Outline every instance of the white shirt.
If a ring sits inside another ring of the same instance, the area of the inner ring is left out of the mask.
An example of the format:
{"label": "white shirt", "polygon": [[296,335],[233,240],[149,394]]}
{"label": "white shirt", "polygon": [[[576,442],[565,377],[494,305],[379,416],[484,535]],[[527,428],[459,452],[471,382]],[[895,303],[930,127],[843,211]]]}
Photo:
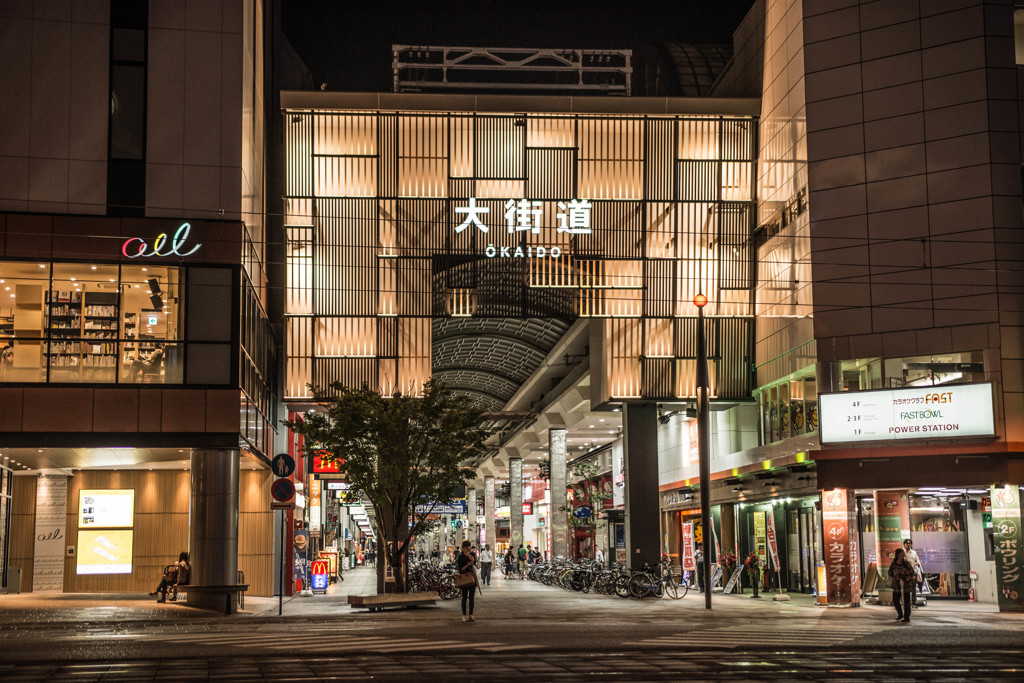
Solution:
{"label": "white shirt", "polygon": [[604,561],[604,554],[602,550],[597,548],[595,556],[595,560],[599,563],[603,563]]}
{"label": "white shirt", "polygon": [[921,568],[921,563],[917,554],[915,550],[912,548],[905,551],[906,557],[908,561],[916,568]]}
{"label": "white shirt", "polygon": [[492,563],[492,553],[486,549],[480,552],[480,563]]}

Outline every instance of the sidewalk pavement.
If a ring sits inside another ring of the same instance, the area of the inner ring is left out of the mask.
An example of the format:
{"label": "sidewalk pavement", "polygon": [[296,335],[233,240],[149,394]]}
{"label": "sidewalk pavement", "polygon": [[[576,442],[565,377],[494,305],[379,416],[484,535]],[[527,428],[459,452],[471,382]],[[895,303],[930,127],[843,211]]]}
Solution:
{"label": "sidewalk pavement", "polygon": [[[283,616],[329,618],[362,613],[348,607],[348,595],[370,595],[376,592],[376,569],[368,567],[359,567],[344,572],[344,580],[330,585],[326,595],[271,597],[245,596],[245,609],[233,617],[191,607],[185,602],[159,604],[146,594],[93,594],[81,593],[0,595],[0,630],[13,626],[21,629],[35,625],[41,628],[74,622],[156,622],[178,620],[225,620],[258,617],[276,617],[280,603]],[[539,600],[579,617],[628,612],[642,618],[660,618],[678,613],[703,613],[703,594],[692,590],[680,601],[667,599],[625,600],[612,596],[574,593],[528,581],[510,580],[496,575],[477,598],[479,604],[501,605],[507,600],[522,605],[524,601]],[[800,616],[874,614],[892,611],[893,607],[868,604],[857,610],[826,609],[815,605],[815,596],[789,593],[790,601],[773,601],[770,592],[755,600],[749,590],[744,594],[713,594],[713,608],[721,617],[755,619],[766,616],[789,618]],[[1024,621],[1024,614],[999,614],[996,604],[931,599],[921,614],[946,615],[952,619],[1003,620],[1009,628],[1018,628]],[[439,600],[437,605],[458,608],[458,600],[448,602]]]}

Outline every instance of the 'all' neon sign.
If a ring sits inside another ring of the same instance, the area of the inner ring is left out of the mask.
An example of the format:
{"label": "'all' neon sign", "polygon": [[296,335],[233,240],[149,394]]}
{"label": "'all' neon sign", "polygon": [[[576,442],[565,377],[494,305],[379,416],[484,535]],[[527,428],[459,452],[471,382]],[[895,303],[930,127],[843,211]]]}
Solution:
{"label": "'all' neon sign", "polygon": [[190,250],[182,253],[181,249],[188,239],[191,226],[187,221],[179,226],[168,242],[167,233],[160,233],[153,242],[152,246],[142,238],[134,237],[125,240],[122,246],[122,253],[127,258],[176,256],[185,257],[194,254],[203,245],[197,244]]}

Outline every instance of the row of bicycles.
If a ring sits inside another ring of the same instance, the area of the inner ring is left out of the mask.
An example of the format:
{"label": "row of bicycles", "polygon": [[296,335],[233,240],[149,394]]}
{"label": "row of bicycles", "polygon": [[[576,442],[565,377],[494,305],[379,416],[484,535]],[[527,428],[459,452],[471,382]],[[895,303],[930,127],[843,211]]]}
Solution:
{"label": "row of bicycles", "polygon": [[557,559],[549,563],[531,565],[527,571],[527,578],[543,584],[583,593],[593,592],[606,595],[616,595],[622,598],[646,598],[667,596],[672,599],[682,599],[689,591],[686,582],[672,573],[668,559],[653,566],[646,563],[640,569],[630,569],[621,564],[613,568],[607,568],[591,560],[574,561],[563,559]]}
{"label": "row of bicycles", "polygon": [[461,594],[454,582],[458,572],[453,565],[437,565],[431,562],[415,562],[408,565],[407,583],[410,591],[437,592],[440,598],[446,600],[454,599]]}

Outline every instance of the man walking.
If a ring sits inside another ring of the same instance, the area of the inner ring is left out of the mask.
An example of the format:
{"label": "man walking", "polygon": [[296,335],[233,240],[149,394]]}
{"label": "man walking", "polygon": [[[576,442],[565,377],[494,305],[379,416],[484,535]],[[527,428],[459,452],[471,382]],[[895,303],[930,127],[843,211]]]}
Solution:
{"label": "man walking", "polygon": [[482,585],[490,585],[490,579],[493,557],[489,544],[485,544],[485,548],[480,552],[480,575],[479,579]]}

